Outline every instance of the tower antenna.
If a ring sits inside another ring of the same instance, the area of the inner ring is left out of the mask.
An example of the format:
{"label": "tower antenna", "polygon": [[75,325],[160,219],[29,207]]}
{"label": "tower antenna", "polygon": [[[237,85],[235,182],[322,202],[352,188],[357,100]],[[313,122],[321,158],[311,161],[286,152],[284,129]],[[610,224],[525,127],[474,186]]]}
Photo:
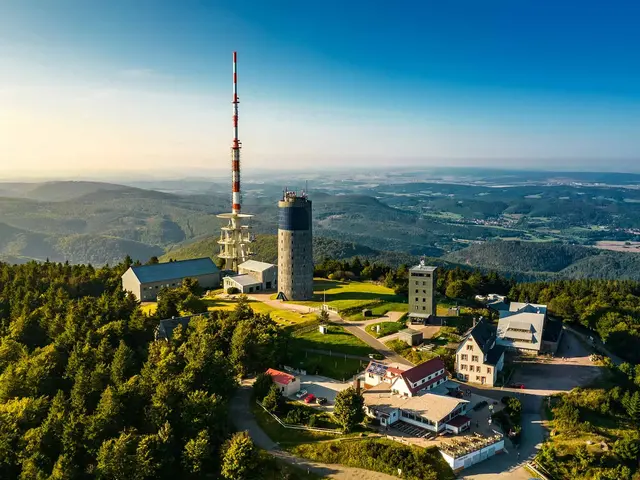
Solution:
{"label": "tower antenna", "polygon": [[238,106],[239,102],[237,90],[237,52],[233,51],[233,58],[233,120],[234,136],[231,149],[232,169],[232,213],[241,213],[241,199],[240,176],[240,154],[241,142],[239,141],[238,126]]}
{"label": "tower antenna", "polygon": [[232,191],[232,206],[231,213],[224,213],[216,216],[219,218],[228,220],[227,225],[221,227],[221,235],[218,241],[220,248],[219,258],[224,259],[224,269],[238,272],[238,266],[247,260],[252,254],[250,246],[253,240],[248,222],[252,215],[241,213],[241,199],[240,150],[242,145],[239,139],[238,130],[238,107],[239,101],[237,89],[237,52],[233,51],[233,114],[232,118],[234,133],[231,149]]}

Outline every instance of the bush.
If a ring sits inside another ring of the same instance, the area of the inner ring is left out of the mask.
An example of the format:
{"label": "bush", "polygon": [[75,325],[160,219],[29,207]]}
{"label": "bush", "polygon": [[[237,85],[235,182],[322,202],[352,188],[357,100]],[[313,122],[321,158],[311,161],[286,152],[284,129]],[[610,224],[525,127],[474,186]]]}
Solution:
{"label": "bush", "polygon": [[271,376],[265,373],[261,373],[257,375],[257,376],[255,381],[253,385],[253,394],[254,398],[259,399],[264,399],[269,392],[273,384],[273,380]]}
{"label": "bush", "polygon": [[317,415],[314,414],[310,416],[308,421],[307,424],[310,427],[315,427],[317,423]]}

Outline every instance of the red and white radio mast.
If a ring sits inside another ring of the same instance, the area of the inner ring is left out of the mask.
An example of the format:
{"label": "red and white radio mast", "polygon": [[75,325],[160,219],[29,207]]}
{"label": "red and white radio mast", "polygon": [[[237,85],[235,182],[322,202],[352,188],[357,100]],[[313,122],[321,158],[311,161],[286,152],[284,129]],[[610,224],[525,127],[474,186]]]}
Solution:
{"label": "red and white radio mast", "polygon": [[233,52],[233,121],[234,135],[231,148],[232,172],[232,213],[221,214],[216,217],[228,220],[228,225],[221,227],[221,236],[218,242],[220,249],[219,257],[225,260],[225,269],[238,271],[238,265],[246,261],[251,254],[249,245],[252,241],[249,224],[243,225],[243,220],[247,220],[253,216],[241,213],[241,187],[240,164],[240,154],[241,144],[238,133],[238,108],[239,100],[237,92],[237,52]]}

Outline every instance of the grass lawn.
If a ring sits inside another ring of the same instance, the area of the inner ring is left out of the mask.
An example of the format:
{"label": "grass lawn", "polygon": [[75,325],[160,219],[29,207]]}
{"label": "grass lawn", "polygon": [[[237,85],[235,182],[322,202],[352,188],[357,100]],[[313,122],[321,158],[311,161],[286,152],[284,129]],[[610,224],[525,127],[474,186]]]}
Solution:
{"label": "grass lawn", "polygon": [[[380,301],[386,303],[402,303],[403,297],[397,296],[393,290],[384,286],[370,282],[349,281],[347,282],[322,279],[316,278],[314,281],[314,295],[312,300],[303,302],[292,302],[307,305],[314,306],[318,306],[322,305],[326,294],[326,303],[330,306],[339,310],[343,310],[367,305],[375,301]],[[392,310],[390,307],[387,311]]]}
{"label": "grass lawn", "polygon": [[[261,302],[253,301],[249,301],[249,305],[255,313],[265,314],[269,313],[275,322],[283,326],[289,326],[310,321],[316,319],[316,313],[304,314],[287,310],[276,309]],[[237,303],[236,300],[228,299],[214,299],[208,298],[203,300],[207,305],[209,311],[216,310],[224,310],[229,311],[234,309]]]}
{"label": "grass lawn", "polygon": [[396,476],[398,467],[404,472],[402,478],[453,480],[455,476],[438,451],[434,448],[427,449],[418,447],[404,445],[400,443],[384,439],[345,439],[341,441],[333,442],[312,443],[300,444],[292,449],[292,454],[323,463],[332,463],[381,472],[389,475]]}
{"label": "grass lawn", "polygon": [[407,343],[400,340],[391,340],[385,343],[385,345],[395,352],[402,356],[411,362],[417,365],[423,363],[436,357],[440,357],[450,371],[454,370],[453,366],[455,359],[455,353],[456,352],[442,346],[436,346],[433,350],[429,351],[413,350],[413,348],[408,346]]}
{"label": "grass lawn", "polygon": [[252,411],[258,424],[273,441],[283,445],[294,445],[302,443],[338,438],[340,435],[303,430],[289,429],[283,427],[261,407],[253,402]]}
{"label": "grass lawn", "polygon": [[308,349],[327,350],[338,353],[344,353],[361,356],[366,356],[372,353],[376,353],[376,351],[361,340],[345,330],[343,327],[336,325],[329,325],[327,334],[322,334],[316,329],[294,336],[292,341],[296,349]]}
{"label": "grass lawn", "polygon": [[[365,328],[366,332],[375,337],[378,338],[396,333],[402,329],[406,328],[406,322],[405,321],[401,322],[382,322],[374,324],[367,325]],[[378,326],[380,327],[380,331],[375,331]]]}
{"label": "grass lawn", "polygon": [[293,367],[306,370],[308,374],[320,375],[342,381],[348,380],[365,369],[367,365],[367,361],[349,358],[337,354],[332,356],[307,352],[300,350],[294,350],[289,353],[288,364]]}
{"label": "grass lawn", "polygon": [[365,307],[370,309],[373,316],[365,318],[360,310],[355,315],[350,315],[344,320],[355,321],[369,320],[377,317],[384,317],[387,313],[392,311],[401,312],[408,312],[408,302],[386,302],[381,304],[370,307]]}

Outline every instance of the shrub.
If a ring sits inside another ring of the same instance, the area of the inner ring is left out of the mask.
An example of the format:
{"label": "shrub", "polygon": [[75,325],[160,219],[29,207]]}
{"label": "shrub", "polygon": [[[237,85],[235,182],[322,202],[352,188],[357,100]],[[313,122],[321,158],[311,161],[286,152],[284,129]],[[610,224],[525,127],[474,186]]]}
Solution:
{"label": "shrub", "polygon": [[270,389],[268,393],[264,398],[262,402],[263,405],[269,412],[274,413],[281,407],[282,401],[282,395],[277,385],[273,384]]}
{"label": "shrub", "polygon": [[263,399],[269,392],[273,384],[273,380],[271,376],[265,373],[261,373],[257,375],[257,376],[255,381],[253,385],[253,392],[254,398]]}
{"label": "shrub", "polygon": [[316,426],[317,422],[317,416],[314,414],[310,416],[308,421],[307,424],[309,427],[313,427]]}

